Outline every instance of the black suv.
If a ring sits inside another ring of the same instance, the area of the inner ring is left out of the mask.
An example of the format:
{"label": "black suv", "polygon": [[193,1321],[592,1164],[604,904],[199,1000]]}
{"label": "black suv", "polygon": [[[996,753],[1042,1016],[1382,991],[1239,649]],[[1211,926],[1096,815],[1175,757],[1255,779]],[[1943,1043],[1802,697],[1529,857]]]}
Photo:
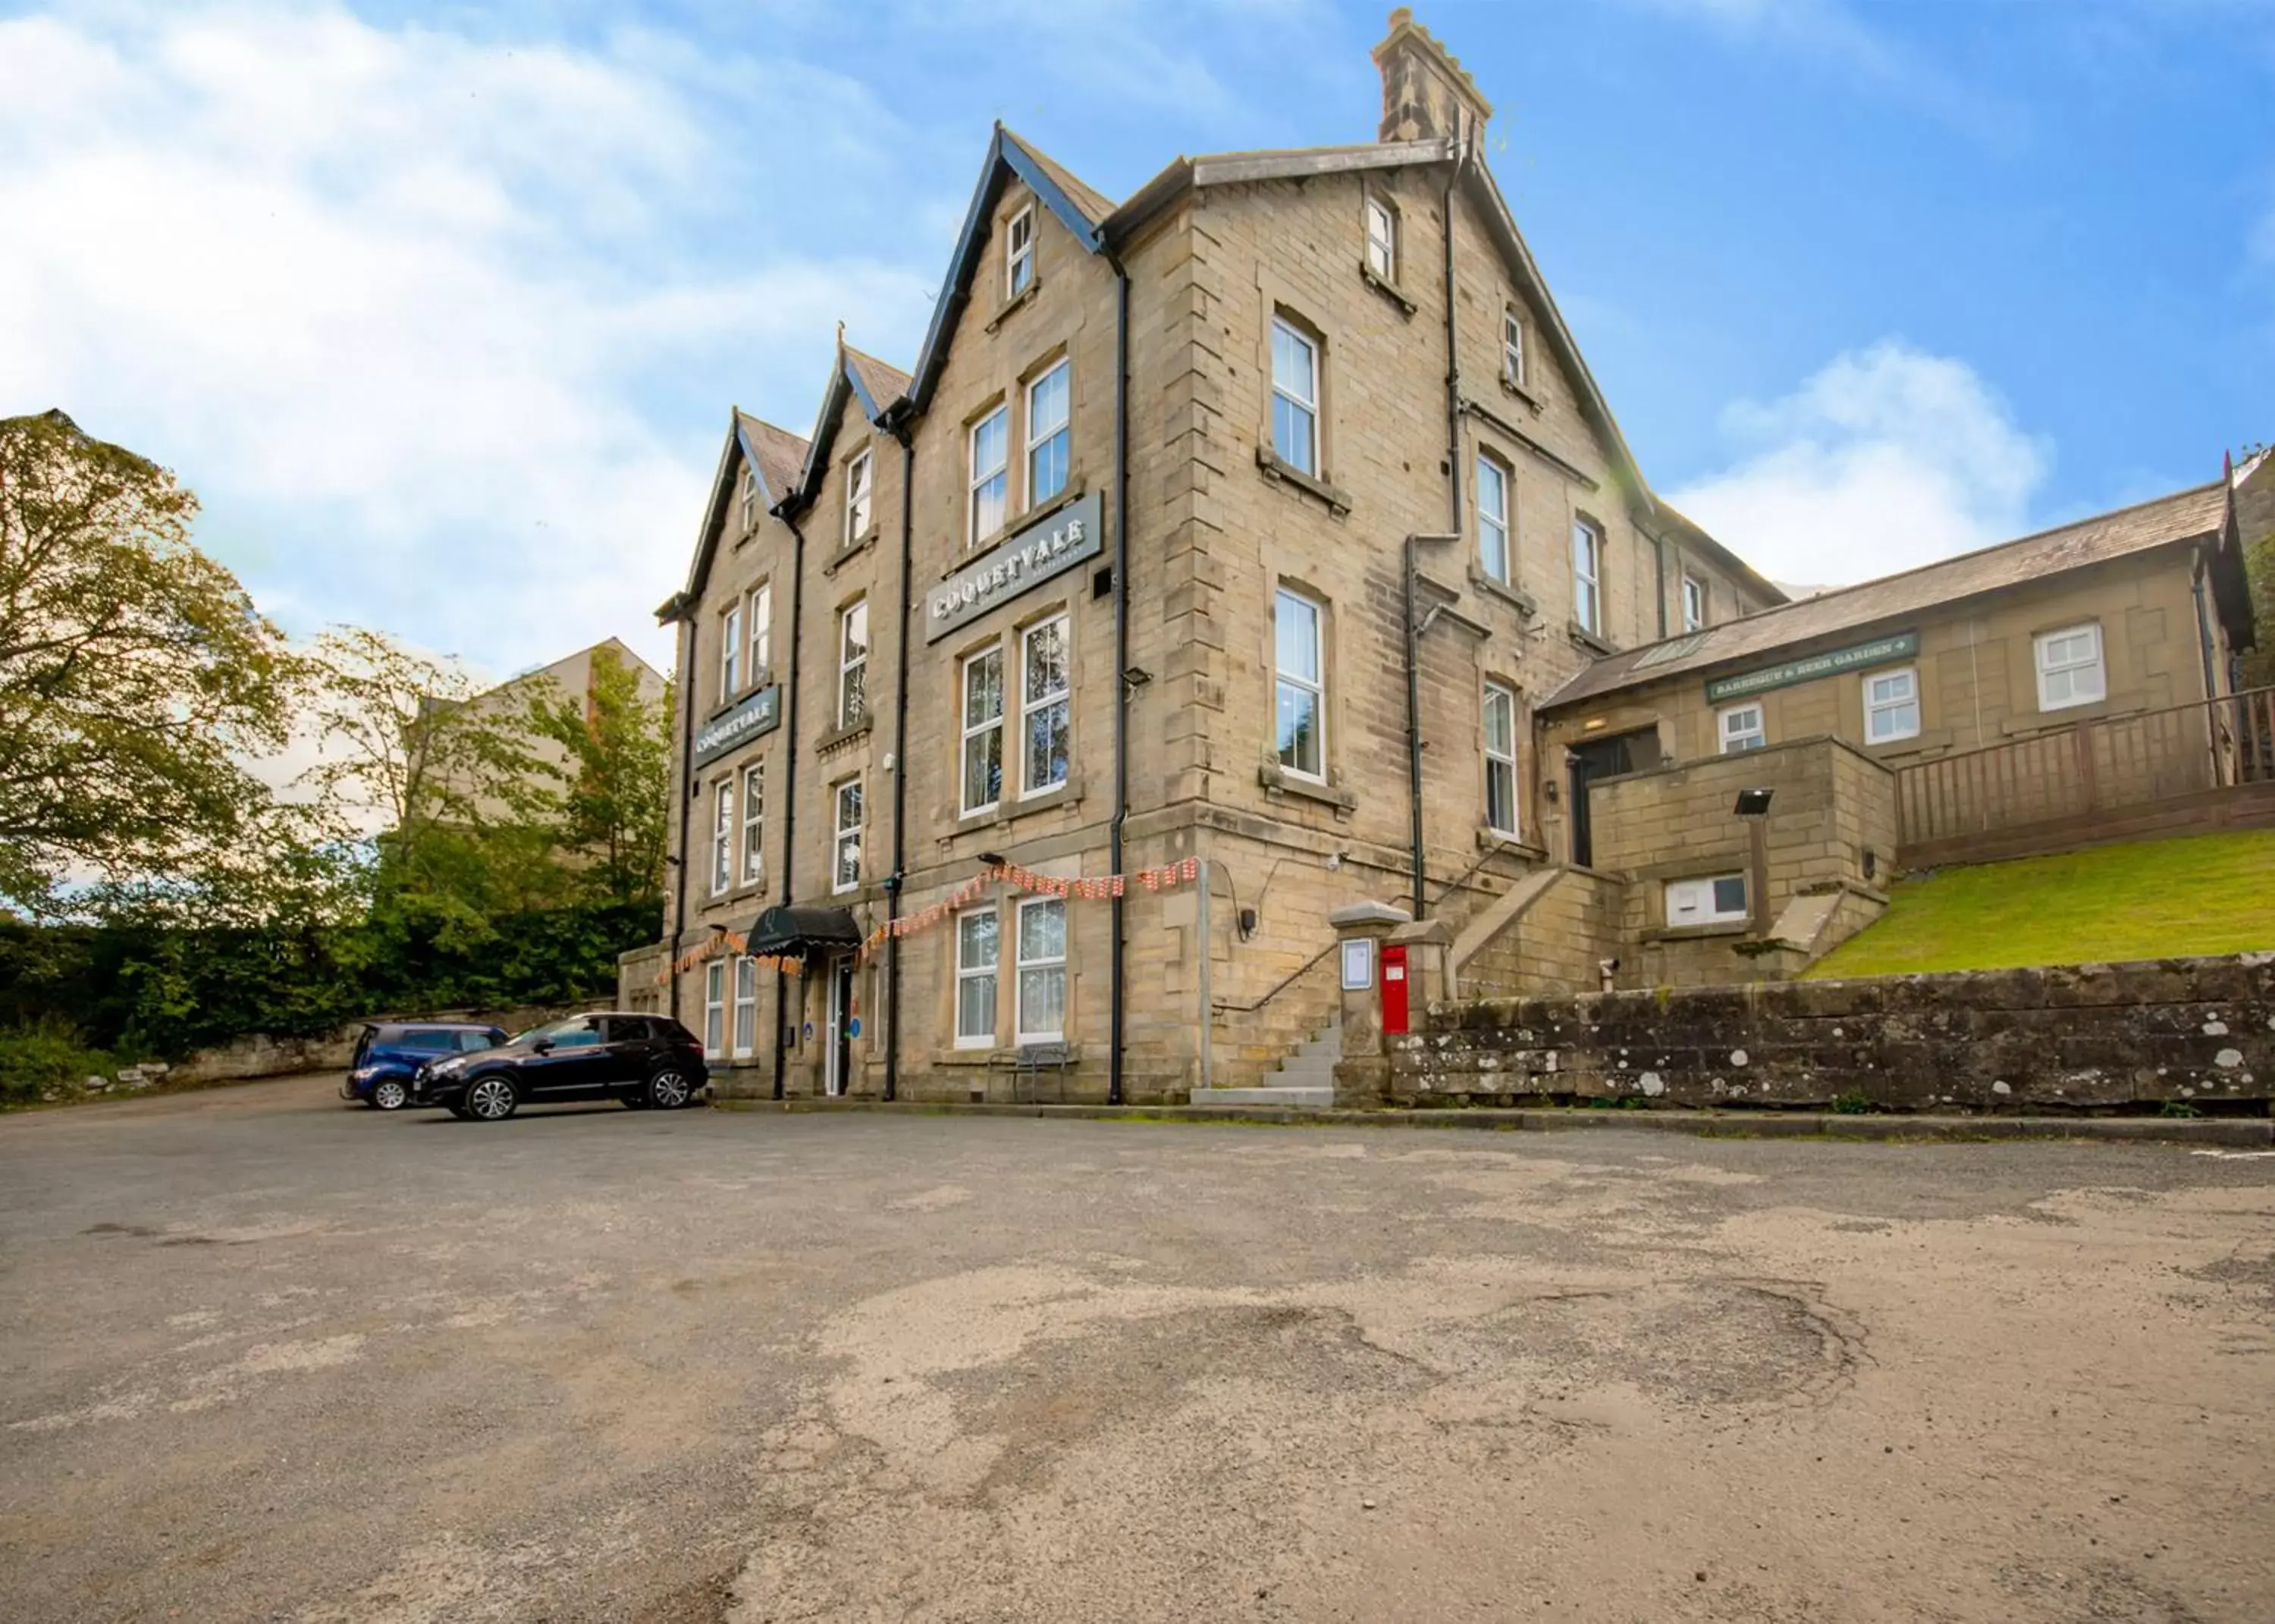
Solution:
{"label": "black suv", "polygon": [[693,1103],[708,1081],[700,1044],[686,1028],[669,1017],[631,1012],[599,1012],[576,1016],[520,1034],[496,1049],[442,1059],[421,1069],[414,1083],[412,1104],[446,1107],[463,1120],[503,1121],[524,1105],[613,1098],[631,1107],[676,1108]]}

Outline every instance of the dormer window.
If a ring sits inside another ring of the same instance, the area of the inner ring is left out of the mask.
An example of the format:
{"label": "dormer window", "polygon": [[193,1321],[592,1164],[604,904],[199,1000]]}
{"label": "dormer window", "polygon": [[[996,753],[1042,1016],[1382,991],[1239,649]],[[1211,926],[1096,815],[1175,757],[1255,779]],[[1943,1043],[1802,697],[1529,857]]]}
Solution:
{"label": "dormer window", "polygon": [[850,548],[868,534],[872,508],[872,480],[873,461],[871,452],[864,449],[849,465],[846,491],[843,545]]}
{"label": "dormer window", "polygon": [[1367,265],[1376,276],[1387,283],[1395,283],[1397,267],[1397,224],[1395,214],[1387,203],[1370,196],[1365,202],[1366,245]]}
{"label": "dormer window", "polygon": [[1505,381],[1522,389],[1525,384],[1525,337],[1523,319],[1514,306],[1505,307],[1503,336],[1504,351],[1503,374]]}
{"label": "dormer window", "polygon": [[1025,291],[1034,282],[1034,216],[1032,206],[1020,211],[1010,222],[1007,236],[1006,254],[1007,297],[1015,298]]}

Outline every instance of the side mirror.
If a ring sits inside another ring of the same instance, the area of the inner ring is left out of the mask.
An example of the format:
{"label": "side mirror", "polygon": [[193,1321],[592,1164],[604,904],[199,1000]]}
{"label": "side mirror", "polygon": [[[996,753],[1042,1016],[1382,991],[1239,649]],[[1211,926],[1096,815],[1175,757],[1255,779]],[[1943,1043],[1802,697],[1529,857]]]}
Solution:
{"label": "side mirror", "polygon": [[540,1039],[532,1046],[534,1053],[541,1055],[551,1053],[555,1046],[550,1039]]}

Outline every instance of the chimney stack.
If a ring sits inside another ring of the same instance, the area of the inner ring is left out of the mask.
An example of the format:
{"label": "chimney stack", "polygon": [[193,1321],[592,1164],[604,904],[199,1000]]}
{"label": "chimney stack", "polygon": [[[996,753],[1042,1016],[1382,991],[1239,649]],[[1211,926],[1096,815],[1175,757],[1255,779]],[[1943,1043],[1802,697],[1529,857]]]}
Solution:
{"label": "chimney stack", "polygon": [[1388,34],[1372,52],[1383,80],[1383,112],[1378,137],[1382,143],[1437,139],[1475,140],[1493,110],[1459,62],[1421,26],[1414,21],[1410,9],[1402,6],[1390,12]]}

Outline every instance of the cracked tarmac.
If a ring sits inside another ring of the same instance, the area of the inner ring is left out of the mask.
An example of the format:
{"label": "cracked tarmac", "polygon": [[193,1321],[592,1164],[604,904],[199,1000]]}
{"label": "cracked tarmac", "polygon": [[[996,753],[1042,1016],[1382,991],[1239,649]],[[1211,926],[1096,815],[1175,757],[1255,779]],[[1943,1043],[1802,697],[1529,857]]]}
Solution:
{"label": "cracked tarmac", "polygon": [[2138,1144],[1895,1144],[1175,1126],[1122,1122],[559,1109],[492,1126],[343,1108],[321,1077],[0,1119],[0,1564],[11,1619],[380,1620],[1409,1620],[2225,1621],[2275,1618],[2275,1470],[2260,1434],[2275,1378],[2275,1161]]}

